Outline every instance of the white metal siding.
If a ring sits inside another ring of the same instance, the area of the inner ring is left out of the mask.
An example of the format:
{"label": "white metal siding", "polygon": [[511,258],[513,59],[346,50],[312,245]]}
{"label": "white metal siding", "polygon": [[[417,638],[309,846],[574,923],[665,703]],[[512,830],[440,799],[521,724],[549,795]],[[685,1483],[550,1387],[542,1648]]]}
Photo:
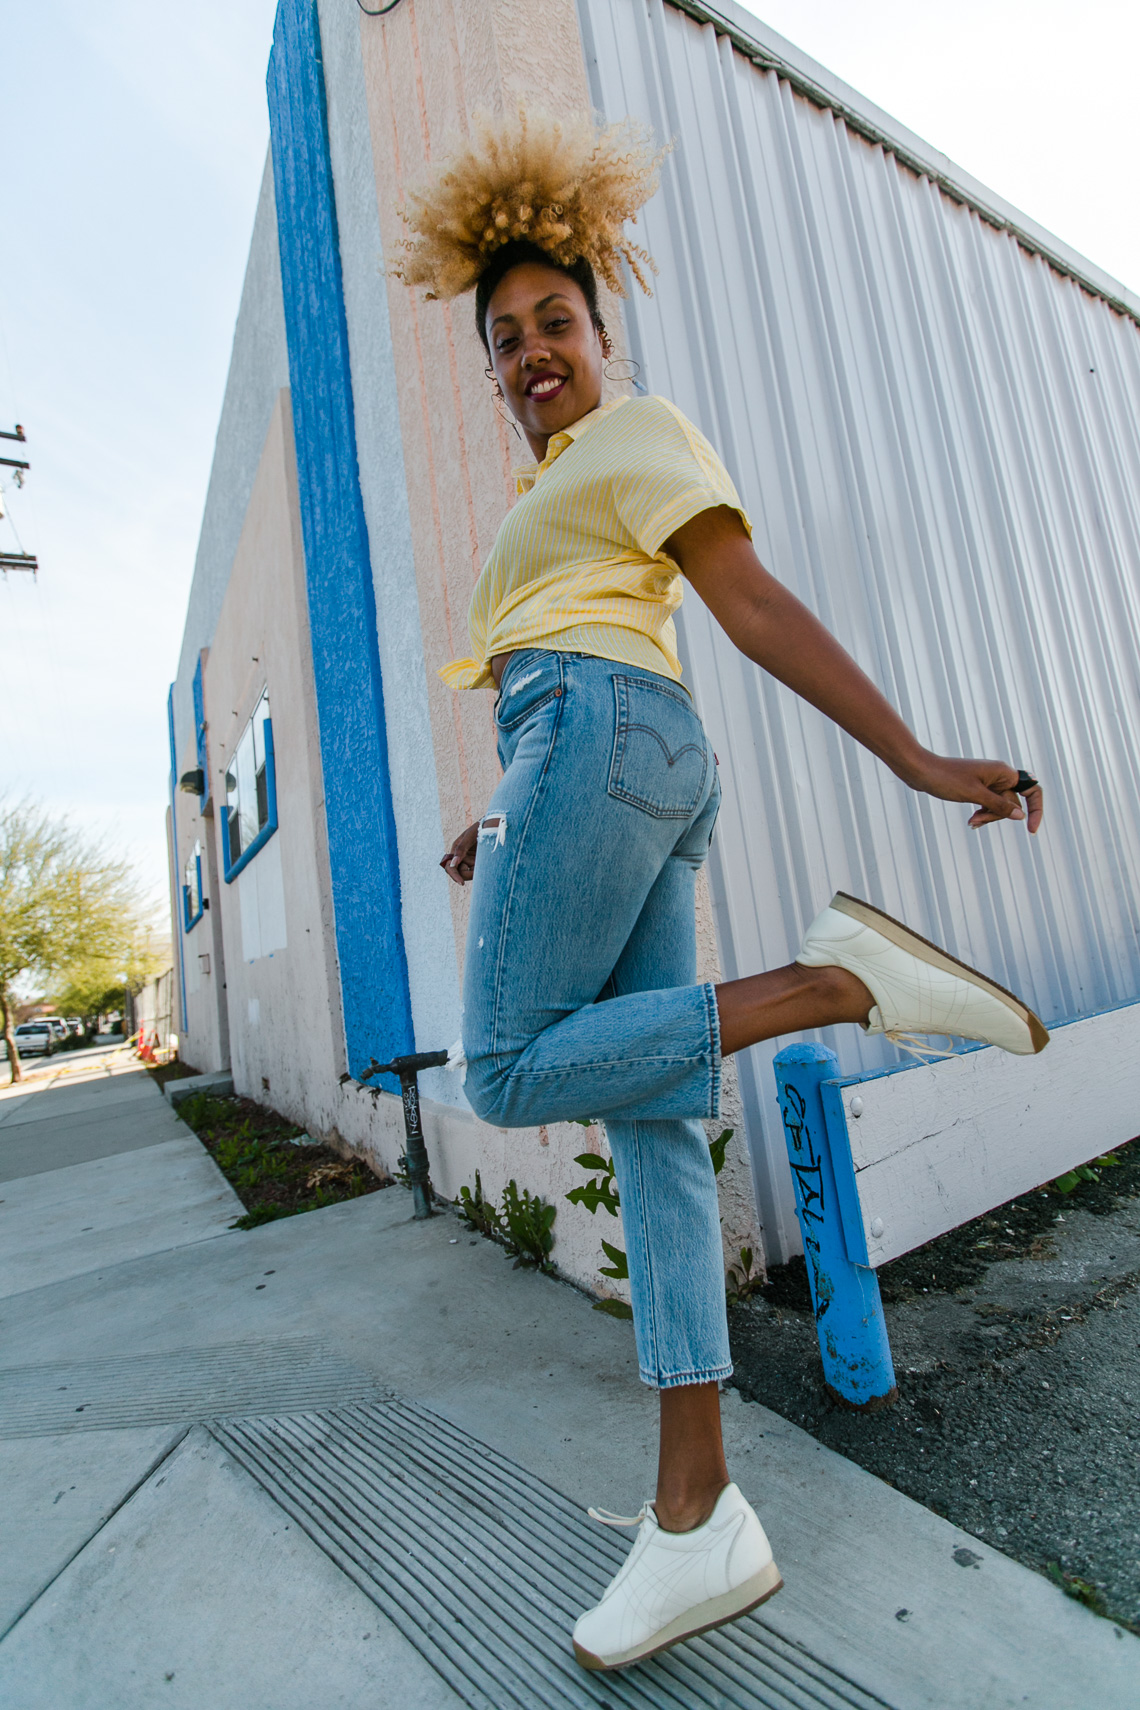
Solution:
{"label": "white metal siding", "polygon": [[[712,874],[723,960],[730,978],[788,961],[805,923],[838,886],[869,898],[1023,993],[1049,1022],[1140,996],[1137,894],[1140,875],[1140,430],[1140,327],[1123,315],[770,71],[757,67],[712,27],[658,0],[580,0],[595,103],[610,117],[638,113],[677,145],[642,229],[661,270],[652,301],[631,294],[626,322],[650,390],[667,394],[697,421],[723,455],[751,511],[759,556],[819,614],[935,750],[1010,758],[1039,774],[1048,789],[1047,828],[1032,844],[1019,826],[967,830],[968,810],[914,795],[853,742],[741,657],[690,594],[682,623],[687,669],[720,759],[725,795]],[[772,1260],[799,1248],[767,1046],[743,1054],[741,1067],[760,1210]],[[846,1073],[893,1061],[895,1049],[846,1028],[827,1036]]]}

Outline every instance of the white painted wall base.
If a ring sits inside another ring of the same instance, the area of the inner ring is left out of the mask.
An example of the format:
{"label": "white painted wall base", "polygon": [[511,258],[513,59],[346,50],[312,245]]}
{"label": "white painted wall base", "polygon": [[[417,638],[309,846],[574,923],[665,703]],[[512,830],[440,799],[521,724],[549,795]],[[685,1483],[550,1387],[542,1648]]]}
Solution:
{"label": "white painted wall base", "polygon": [[1132,1003],[1056,1027],[1046,1050],[1036,1057],[1016,1057],[991,1047],[923,1065],[824,1084],[824,1104],[838,1180],[843,1173],[842,1139],[845,1131],[851,1167],[839,1189],[845,1240],[852,1262],[876,1267],[1140,1134],[1140,1004]]}

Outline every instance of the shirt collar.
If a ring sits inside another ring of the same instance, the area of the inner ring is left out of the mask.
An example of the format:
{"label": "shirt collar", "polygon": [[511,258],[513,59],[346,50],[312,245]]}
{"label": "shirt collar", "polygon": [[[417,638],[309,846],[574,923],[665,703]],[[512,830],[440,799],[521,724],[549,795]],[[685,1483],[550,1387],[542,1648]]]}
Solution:
{"label": "shirt collar", "polygon": [[551,436],[545,458],[540,462],[532,462],[513,468],[512,473],[515,478],[517,494],[522,495],[530,491],[540,477],[566,448],[601,419],[629,401],[627,395],[622,395],[595,409],[567,427]]}

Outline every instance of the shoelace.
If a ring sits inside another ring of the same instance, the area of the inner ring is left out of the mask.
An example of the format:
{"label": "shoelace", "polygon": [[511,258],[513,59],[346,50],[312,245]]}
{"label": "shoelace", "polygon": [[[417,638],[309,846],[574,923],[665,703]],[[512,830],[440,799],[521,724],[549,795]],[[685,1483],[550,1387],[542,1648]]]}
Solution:
{"label": "shoelace", "polygon": [[624,1517],[607,1510],[590,1507],[587,1510],[589,1517],[607,1526],[624,1527],[639,1526],[645,1518],[651,1504],[647,1501],[635,1517]]}
{"label": "shoelace", "polygon": [[884,1035],[902,1050],[921,1061],[931,1061],[943,1058],[950,1058],[959,1054],[954,1050],[938,1048],[928,1044],[923,1037],[900,1030],[886,1029]]}

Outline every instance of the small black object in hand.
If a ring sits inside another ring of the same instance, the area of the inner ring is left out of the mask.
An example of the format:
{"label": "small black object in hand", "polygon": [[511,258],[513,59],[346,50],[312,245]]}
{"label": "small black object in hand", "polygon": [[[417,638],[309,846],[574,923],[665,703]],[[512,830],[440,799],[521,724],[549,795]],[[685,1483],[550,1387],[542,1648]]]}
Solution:
{"label": "small black object in hand", "polygon": [[1038,781],[1023,769],[1019,769],[1016,783],[1013,787],[1018,794],[1024,795],[1028,790],[1038,787]]}

